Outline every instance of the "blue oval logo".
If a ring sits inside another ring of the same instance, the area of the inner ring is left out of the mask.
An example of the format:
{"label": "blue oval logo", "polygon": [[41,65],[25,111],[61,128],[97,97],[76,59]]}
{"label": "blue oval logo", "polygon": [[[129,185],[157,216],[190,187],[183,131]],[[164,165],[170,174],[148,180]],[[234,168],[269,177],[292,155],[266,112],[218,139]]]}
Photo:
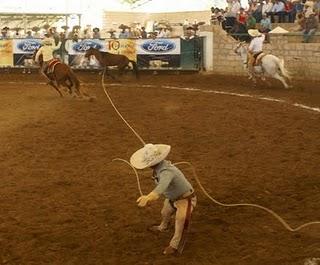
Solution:
{"label": "blue oval logo", "polygon": [[166,53],[176,48],[176,46],[174,42],[167,40],[152,40],[144,42],[141,46],[142,48],[142,49],[148,52],[162,53]]}
{"label": "blue oval logo", "polygon": [[25,40],[21,41],[18,45],[18,48],[23,51],[26,52],[33,52],[41,46],[40,41],[34,40]]}
{"label": "blue oval logo", "polygon": [[90,48],[101,49],[102,49],[102,45],[99,43],[92,40],[83,40],[83,41],[73,44],[72,49],[78,52],[84,52]]}

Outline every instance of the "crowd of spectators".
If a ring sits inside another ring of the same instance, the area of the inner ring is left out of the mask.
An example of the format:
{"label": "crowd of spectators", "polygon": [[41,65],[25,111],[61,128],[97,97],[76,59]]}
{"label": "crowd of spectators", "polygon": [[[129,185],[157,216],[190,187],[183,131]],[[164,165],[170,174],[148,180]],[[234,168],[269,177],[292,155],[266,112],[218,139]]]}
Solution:
{"label": "crowd of spectators", "polygon": [[299,31],[303,33],[304,37],[303,42],[309,42],[311,36],[317,31],[320,18],[320,0],[255,0],[251,1],[246,9],[242,7],[239,0],[229,0],[227,9],[211,8],[211,23],[220,25],[228,32],[240,40],[248,40],[247,30],[252,29],[257,29],[261,32],[266,34],[272,30],[272,23],[295,23],[294,31]]}
{"label": "crowd of spectators", "polygon": [[[102,38],[100,30],[98,27],[91,29],[91,25],[87,25],[82,31],[80,26],[74,26],[70,32],[66,26],[62,27],[62,30],[58,31],[56,27],[44,26],[40,29],[39,27],[35,27],[23,34],[21,33],[24,29],[18,28],[10,29],[7,26],[2,28],[1,32],[0,39],[19,38],[43,38],[46,34],[55,39],[56,44],[60,39],[64,41],[78,39],[98,39]],[[172,37],[172,28],[169,22],[159,22],[155,21],[151,27],[148,27],[148,32],[146,31],[146,27],[141,25],[140,23],[132,23],[130,26],[122,24],[115,29],[111,27],[106,33],[109,35],[103,37],[118,39],[143,38],[167,38]],[[187,19],[181,24],[184,33],[182,37],[190,38],[195,35],[201,24],[196,21],[190,23]]]}

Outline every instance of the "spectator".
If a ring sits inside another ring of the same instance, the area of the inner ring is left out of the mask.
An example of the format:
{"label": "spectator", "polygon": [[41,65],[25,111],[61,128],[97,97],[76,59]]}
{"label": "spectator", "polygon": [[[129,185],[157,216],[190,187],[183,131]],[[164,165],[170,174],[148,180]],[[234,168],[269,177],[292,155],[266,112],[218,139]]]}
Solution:
{"label": "spectator", "polygon": [[4,29],[3,27],[1,31],[1,35],[0,39],[8,39],[9,38],[9,34],[8,33],[9,27],[4,27]]}
{"label": "spectator", "polygon": [[214,25],[216,24],[221,25],[224,20],[223,9],[216,8],[215,7],[214,12],[211,17],[211,21]]}
{"label": "spectator", "polygon": [[296,20],[297,14],[302,13],[303,11],[304,5],[302,4],[302,0],[294,0],[293,3],[293,22],[297,21]]}
{"label": "spectator", "polygon": [[60,37],[61,45],[59,51],[58,49],[58,54],[60,58],[60,59],[63,63],[68,64],[68,50],[66,48],[66,41],[67,43],[66,35],[63,31],[61,34],[60,32]]}
{"label": "spectator", "polygon": [[314,11],[319,14],[320,10],[320,0],[316,0],[314,4]]}
{"label": "spectator", "polygon": [[251,12],[249,12],[248,15],[248,17],[246,25],[248,30],[251,29],[255,29],[256,27],[256,20],[254,16],[253,16]]}
{"label": "spectator", "polygon": [[129,27],[125,30],[128,32],[128,38],[135,38],[135,36],[134,32],[133,32],[131,27]]}
{"label": "spectator", "polygon": [[195,32],[193,27],[191,26],[187,27],[187,28],[184,36],[181,37],[182,39],[189,40],[193,39],[195,36]]}
{"label": "spectator", "polygon": [[141,33],[140,34],[141,38],[145,39],[146,37],[147,39],[147,33],[145,29],[145,27],[141,27]]}
{"label": "spectator", "polygon": [[265,14],[263,14],[262,19],[260,23],[260,32],[265,33],[267,33],[271,31],[272,29],[271,19]]}
{"label": "spectator", "polygon": [[313,1],[307,1],[306,3],[305,1],[304,8],[304,13],[306,18],[308,18],[311,13],[313,13],[313,9],[314,3]]}
{"label": "spectator", "polygon": [[231,36],[240,41],[244,41],[248,38],[246,37],[247,33],[247,29],[246,26],[247,18],[247,14],[244,9],[245,8],[240,8],[240,11],[238,15],[237,16],[237,20],[235,24],[231,30],[229,32]]}
{"label": "spectator", "polygon": [[255,2],[255,4],[254,9],[251,10],[252,14],[256,20],[257,23],[261,23],[260,22],[262,18],[262,13],[263,1],[261,0],[260,1],[259,3]]}
{"label": "spectator", "polygon": [[265,1],[267,2],[263,3],[262,8],[262,17],[265,13],[266,15],[267,13],[271,12],[273,6],[273,2],[272,4],[271,0],[267,0]]}
{"label": "spectator", "polygon": [[304,30],[305,28],[305,24],[306,20],[304,14],[301,12],[297,14],[295,22],[293,22],[297,25],[293,28],[293,31],[299,31],[299,32]]}
{"label": "spectator", "polygon": [[225,16],[225,20],[223,24],[223,28],[227,31],[228,31],[235,25],[236,21],[237,15],[240,11],[240,2],[237,0],[233,0],[230,5],[230,9],[228,9],[228,13]]}
{"label": "spectator", "polygon": [[127,28],[122,28],[120,33],[119,34],[119,39],[125,39],[129,38],[129,34],[127,30]]}
{"label": "spectator", "polygon": [[91,39],[92,37],[92,32],[91,25],[86,25],[86,27],[83,31],[83,33],[82,37],[85,39]]}
{"label": "spectator", "polygon": [[318,23],[319,23],[315,15],[316,15],[314,11],[312,14],[311,12],[306,20],[306,24],[305,29],[303,32],[303,38],[304,38],[303,42],[307,43],[311,40],[310,39],[315,33],[318,27]]}
{"label": "spectator", "polygon": [[96,27],[94,29],[93,27],[93,31],[92,38],[95,39],[100,39],[101,37],[100,33],[100,29]]}
{"label": "spectator", "polygon": [[166,38],[170,37],[170,32],[166,29],[168,28],[163,27],[165,28],[161,28],[159,33],[157,37],[160,38]]}
{"label": "spectator", "polygon": [[237,19],[238,23],[245,25],[246,25],[248,15],[247,14],[244,9],[245,8],[240,8],[240,11],[238,15],[237,14]]}
{"label": "spectator", "polygon": [[[31,70],[30,67],[32,66],[32,62],[33,62],[32,58],[28,56],[26,56],[24,60],[24,65],[25,67],[22,72],[24,74],[26,73],[31,74]],[[33,31],[27,31],[25,38],[28,39],[33,39],[32,32]]]}
{"label": "spectator", "polygon": [[157,35],[157,32],[154,31],[152,32],[147,33],[149,34],[148,37],[149,38],[156,39]]}
{"label": "spectator", "polygon": [[77,43],[81,41],[82,40],[79,40],[77,33],[76,35],[75,33],[71,39],[66,40],[65,45],[65,49],[69,55],[65,56],[69,58],[65,58],[66,62],[67,60],[69,65],[74,65],[76,57],[77,56],[72,55],[73,52],[74,54],[73,46]]}
{"label": "spectator", "polygon": [[111,29],[107,32],[110,34],[110,38],[115,39],[116,37],[115,32],[117,31],[113,29]]}
{"label": "spectator", "polygon": [[28,39],[33,39],[34,37],[32,35],[32,31],[27,31],[25,38]]}
{"label": "spectator", "polygon": [[294,7],[292,2],[290,1],[292,0],[286,0],[285,3],[285,9],[286,15],[288,19],[289,24],[290,23],[293,23],[294,21]]}
{"label": "spectator", "polygon": [[16,38],[22,38],[22,37],[20,33],[20,28],[16,28],[15,31],[15,33],[13,37]]}
{"label": "spectator", "polygon": [[[271,15],[271,22],[274,23],[278,22],[280,23],[284,22],[284,17],[286,14],[285,10],[285,6],[283,2],[278,0],[275,0],[275,2],[272,8],[271,12],[268,13],[268,15]],[[277,16],[278,20],[277,18],[278,21],[276,21],[274,16]]]}
{"label": "spectator", "polygon": [[259,31],[265,34],[265,41],[268,42],[270,41],[269,36],[269,34],[268,34],[272,29],[271,19],[265,14],[263,14],[262,19],[260,22],[260,26]]}

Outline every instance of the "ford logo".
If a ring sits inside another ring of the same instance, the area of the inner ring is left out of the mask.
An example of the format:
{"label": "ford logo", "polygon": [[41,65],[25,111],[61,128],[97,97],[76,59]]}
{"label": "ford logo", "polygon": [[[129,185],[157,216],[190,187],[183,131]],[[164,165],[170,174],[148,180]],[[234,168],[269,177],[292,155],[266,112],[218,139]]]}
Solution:
{"label": "ford logo", "polygon": [[102,47],[102,45],[101,44],[91,40],[84,40],[75,44],[73,44],[73,50],[74,50],[78,52],[84,52],[88,50],[90,48],[101,49]]}
{"label": "ford logo", "polygon": [[148,52],[152,52],[163,53],[169,52],[171,50],[175,49],[176,47],[175,43],[168,40],[149,40],[151,41],[147,41],[141,45],[142,49]]}
{"label": "ford logo", "polygon": [[28,52],[34,52],[37,48],[38,50],[40,46],[40,42],[39,41],[31,40],[25,40],[21,41],[18,45],[18,48],[23,51]]}

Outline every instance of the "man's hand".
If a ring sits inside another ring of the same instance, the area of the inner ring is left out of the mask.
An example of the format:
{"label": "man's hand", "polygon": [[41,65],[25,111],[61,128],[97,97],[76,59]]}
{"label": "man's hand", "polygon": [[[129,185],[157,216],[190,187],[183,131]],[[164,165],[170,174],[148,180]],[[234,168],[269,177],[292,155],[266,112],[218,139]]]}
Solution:
{"label": "man's hand", "polygon": [[144,207],[146,206],[148,201],[149,201],[148,195],[144,195],[140,197],[139,197],[136,202],[137,202],[139,207]]}
{"label": "man's hand", "polygon": [[147,195],[140,196],[137,200],[139,208],[140,207],[145,207],[147,205],[148,201],[151,201],[156,200],[160,197],[159,196],[158,194],[154,192],[151,192]]}

